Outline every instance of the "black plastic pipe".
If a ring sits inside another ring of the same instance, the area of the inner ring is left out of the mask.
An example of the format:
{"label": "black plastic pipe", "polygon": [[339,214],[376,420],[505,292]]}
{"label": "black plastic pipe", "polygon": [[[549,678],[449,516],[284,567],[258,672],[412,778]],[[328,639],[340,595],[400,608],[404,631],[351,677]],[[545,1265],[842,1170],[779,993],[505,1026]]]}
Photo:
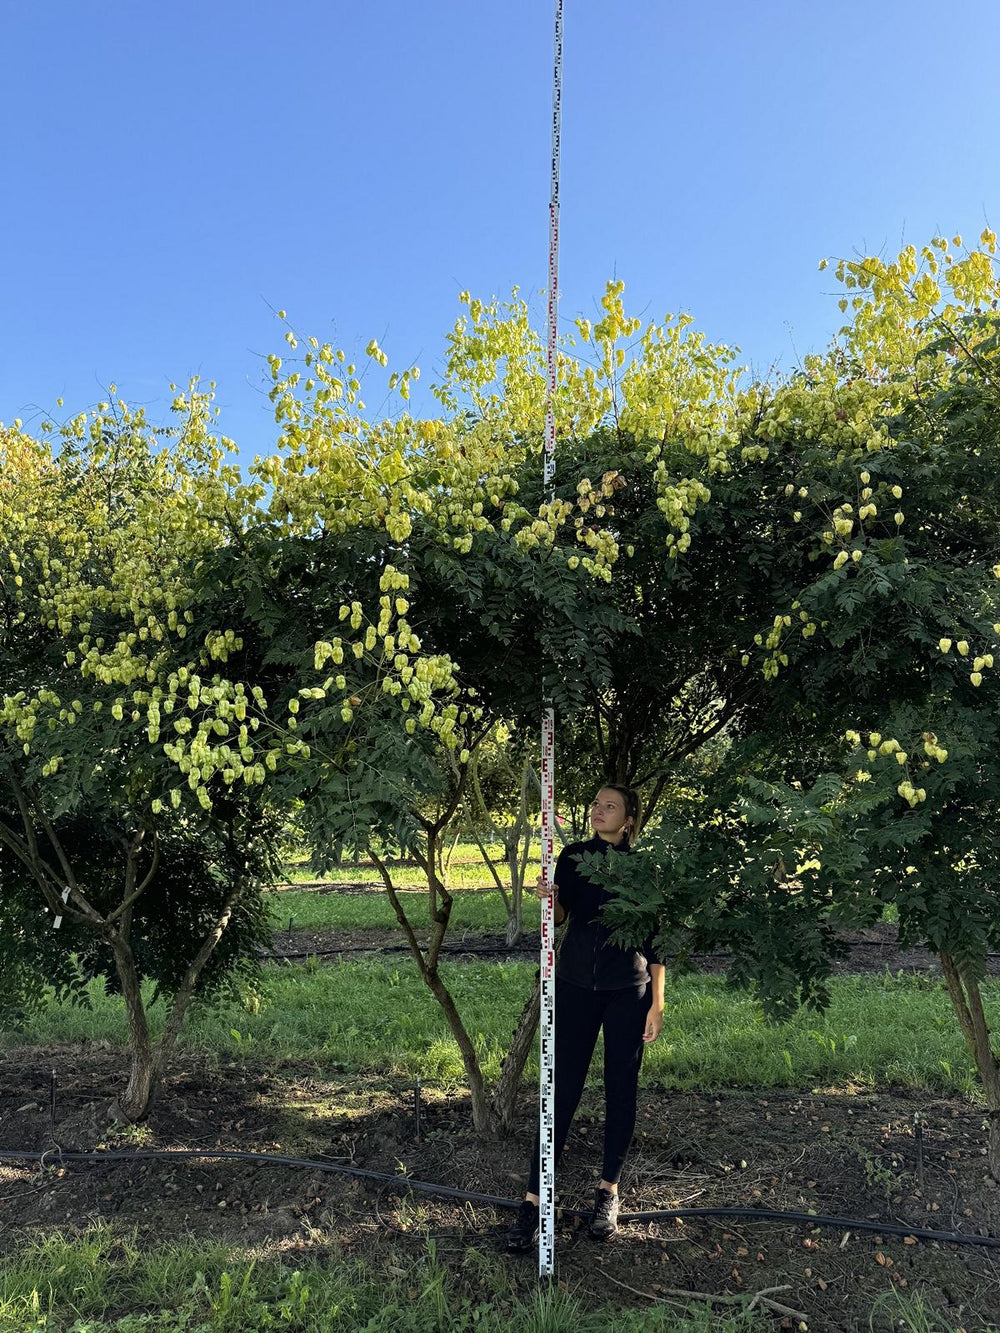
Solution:
{"label": "black plastic pipe", "polygon": [[[135,1151],[65,1152],[55,1148],[45,1152],[0,1149],[0,1160],[48,1163],[48,1158],[61,1163],[74,1161],[94,1164],[151,1160],[237,1160],[296,1167],[372,1180],[398,1188],[515,1210],[521,1202],[395,1175],[311,1159],[303,1159],[281,1155],[230,1150],[141,1150]],[[724,1206],[715,1208],[686,1208],[622,1213],[619,1221],[635,1222],[706,1217],[726,1217],[804,1223],[814,1226],[913,1238],[917,1240],[1000,1249],[1000,1237],[908,1227],[904,1225],[802,1212],[743,1206]],[[566,1216],[590,1217],[589,1210],[559,1209]]]}
{"label": "black plastic pipe", "polygon": [[[410,946],[405,944],[369,944],[365,945],[346,945],[335,948],[285,952],[262,952],[257,956],[263,961],[278,961],[298,959],[332,957],[346,953],[379,953],[410,952]],[[471,945],[467,946],[455,945],[443,947],[440,952],[444,954],[466,954],[491,956],[524,953],[537,953],[538,944],[498,945],[493,946]],[[922,946],[913,946],[901,951],[894,941],[874,941],[860,940],[851,942],[850,949],[895,949],[905,953],[926,953],[931,960],[938,956]],[[691,955],[693,962],[732,958],[731,950],[695,954]],[[988,959],[1000,958],[1000,952],[990,951],[984,956]],[[906,970],[927,970],[914,966]]]}

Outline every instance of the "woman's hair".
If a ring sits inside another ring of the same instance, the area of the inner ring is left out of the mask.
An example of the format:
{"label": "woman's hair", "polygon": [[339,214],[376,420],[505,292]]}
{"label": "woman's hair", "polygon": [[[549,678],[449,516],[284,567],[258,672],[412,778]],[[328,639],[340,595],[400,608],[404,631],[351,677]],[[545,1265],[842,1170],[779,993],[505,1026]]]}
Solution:
{"label": "woman's hair", "polygon": [[626,835],[630,846],[634,844],[639,834],[640,811],[640,798],[638,792],[632,788],[618,783],[602,783],[601,790],[613,790],[622,797],[625,809],[625,816],[633,821]]}

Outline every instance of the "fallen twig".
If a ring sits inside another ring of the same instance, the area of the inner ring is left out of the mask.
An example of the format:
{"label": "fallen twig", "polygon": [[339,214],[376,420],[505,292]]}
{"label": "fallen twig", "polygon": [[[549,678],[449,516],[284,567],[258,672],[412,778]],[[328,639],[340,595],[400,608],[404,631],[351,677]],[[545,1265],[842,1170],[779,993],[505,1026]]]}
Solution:
{"label": "fallen twig", "polygon": [[645,1298],[674,1306],[678,1308],[682,1308],[681,1302],[670,1298],[667,1294],[656,1294],[643,1291],[602,1272],[601,1276],[607,1278],[620,1287],[634,1294]]}
{"label": "fallen twig", "polygon": [[602,1273],[603,1277],[617,1285],[649,1300],[657,1301],[671,1297],[679,1298],[691,1301],[700,1301],[716,1304],[741,1304],[749,1301],[748,1310],[752,1310],[757,1303],[779,1314],[793,1318],[801,1322],[807,1321],[809,1317],[806,1313],[794,1309],[772,1299],[767,1293],[788,1290],[788,1285],[763,1289],[755,1294],[741,1293],[728,1295],[695,1291],[683,1289],[663,1288],[657,1293],[651,1293],[632,1287],[607,1273]]}
{"label": "fallen twig", "polygon": [[747,1307],[748,1312],[753,1310],[758,1302],[766,1304],[778,1312],[795,1317],[804,1321],[808,1317],[802,1312],[795,1311],[779,1302],[768,1299],[774,1293],[790,1290],[790,1284],[785,1284],[780,1286],[762,1289],[753,1295]]}

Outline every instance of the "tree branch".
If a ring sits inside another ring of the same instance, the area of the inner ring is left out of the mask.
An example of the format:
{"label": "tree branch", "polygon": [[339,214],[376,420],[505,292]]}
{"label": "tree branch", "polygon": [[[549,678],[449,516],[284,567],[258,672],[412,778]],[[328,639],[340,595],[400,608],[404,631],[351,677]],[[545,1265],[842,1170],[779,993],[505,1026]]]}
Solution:
{"label": "tree branch", "polygon": [[200,976],[228,926],[232,913],[244,890],[245,880],[239,876],[224,901],[222,909],[212,929],[203,941],[198,952],[187,969],[180,986],[175,994],[171,1010],[158,1046],[156,1061],[156,1074],[160,1074],[177,1038],[184,1016],[189,1006]]}
{"label": "tree branch", "polygon": [[505,888],[497,872],[494,864],[479,835],[477,828],[473,824],[472,831],[473,837],[487,867],[504,902],[505,908],[509,913],[509,902]]}
{"label": "tree branch", "polygon": [[398,922],[403,931],[412,954],[424,979],[427,980],[428,970],[426,959],[410,922],[401,904],[390,874],[386,865],[369,844],[368,852],[379,873],[385,887]]}
{"label": "tree branch", "polygon": [[[158,838],[154,831],[154,840],[153,855],[150,870],[140,884],[129,893],[128,888],[128,879],[129,871],[127,867],[126,896],[122,903],[111,912],[107,918],[108,922],[113,922],[126,914],[143,894],[152,882],[158,868],[160,857],[160,844]],[[132,867],[132,877],[134,882],[134,867]]]}
{"label": "tree branch", "polygon": [[[96,927],[101,928],[106,926],[105,919],[92,905],[81,890],[72,867],[67,858],[55,830],[40,801],[34,799],[31,803],[55,853],[65,876],[65,884],[70,890],[71,897],[89,922]],[[15,776],[10,773],[10,779],[20,806],[26,829],[32,829],[30,811],[26,794]]]}
{"label": "tree branch", "polygon": [[969,1010],[959,971],[952,954],[941,951],[940,957],[948,991],[966,1043],[971,1053],[976,1056],[976,1039],[972,1016]]}
{"label": "tree branch", "polygon": [[[75,921],[88,923],[98,928],[103,927],[104,921],[79,890],[72,872],[44,812],[37,801],[31,803],[16,776],[8,770],[8,776],[21,816],[26,840],[21,845],[28,853],[27,864],[40,888],[50,910],[56,915],[64,915]],[[65,879],[56,873],[39,849],[31,812],[32,804],[45,828],[67,874]],[[78,899],[78,908],[72,908],[61,899],[64,887],[70,887],[72,896]],[[16,845],[21,840],[6,826],[1,826],[15,841],[4,840],[24,860]]]}

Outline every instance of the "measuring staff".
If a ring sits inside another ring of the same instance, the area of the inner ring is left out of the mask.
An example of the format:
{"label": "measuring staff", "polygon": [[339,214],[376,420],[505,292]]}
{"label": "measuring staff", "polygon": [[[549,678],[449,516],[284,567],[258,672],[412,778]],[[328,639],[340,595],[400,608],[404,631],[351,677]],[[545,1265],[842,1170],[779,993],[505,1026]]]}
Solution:
{"label": "measuring staff", "polygon": [[[610,783],[599,790],[590,810],[593,839],[568,845],[560,854],[555,868],[554,913],[556,923],[570,919],[556,966],[554,1157],[557,1163],[583,1090],[599,1034],[604,1033],[605,1126],[602,1176],[597,1185],[589,1233],[592,1238],[605,1241],[617,1232],[618,1185],[635,1128],[638,1080],[644,1049],[659,1036],[663,1024],[665,968],[648,939],[640,949],[624,949],[610,943],[610,928],[602,921],[601,908],[611,893],[593,883],[577,868],[578,857],[590,853],[629,853],[635,840],[639,821],[639,795],[631,788]],[[514,1223],[507,1233],[507,1249],[521,1253],[532,1250],[539,1228],[539,1143],[536,1139],[529,1167],[528,1187]],[[541,880],[536,893],[543,900],[552,892]]]}
{"label": "measuring staff", "polygon": [[[553,1277],[555,1264],[555,1161],[553,1144],[555,1096],[554,1075],[555,978],[554,973],[554,920],[550,898],[542,904],[540,930],[539,1091],[539,1139],[541,1162],[542,1202],[538,1235],[538,1276]],[[553,86],[549,223],[545,438],[543,456],[543,478],[548,503],[554,501],[556,427],[554,402],[557,380],[558,273],[563,21],[563,0],[554,0]],[[554,746],[555,716],[551,698],[543,686],[543,703],[541,724],[541,860],[542,882],[551,886],[554,824]]]}

